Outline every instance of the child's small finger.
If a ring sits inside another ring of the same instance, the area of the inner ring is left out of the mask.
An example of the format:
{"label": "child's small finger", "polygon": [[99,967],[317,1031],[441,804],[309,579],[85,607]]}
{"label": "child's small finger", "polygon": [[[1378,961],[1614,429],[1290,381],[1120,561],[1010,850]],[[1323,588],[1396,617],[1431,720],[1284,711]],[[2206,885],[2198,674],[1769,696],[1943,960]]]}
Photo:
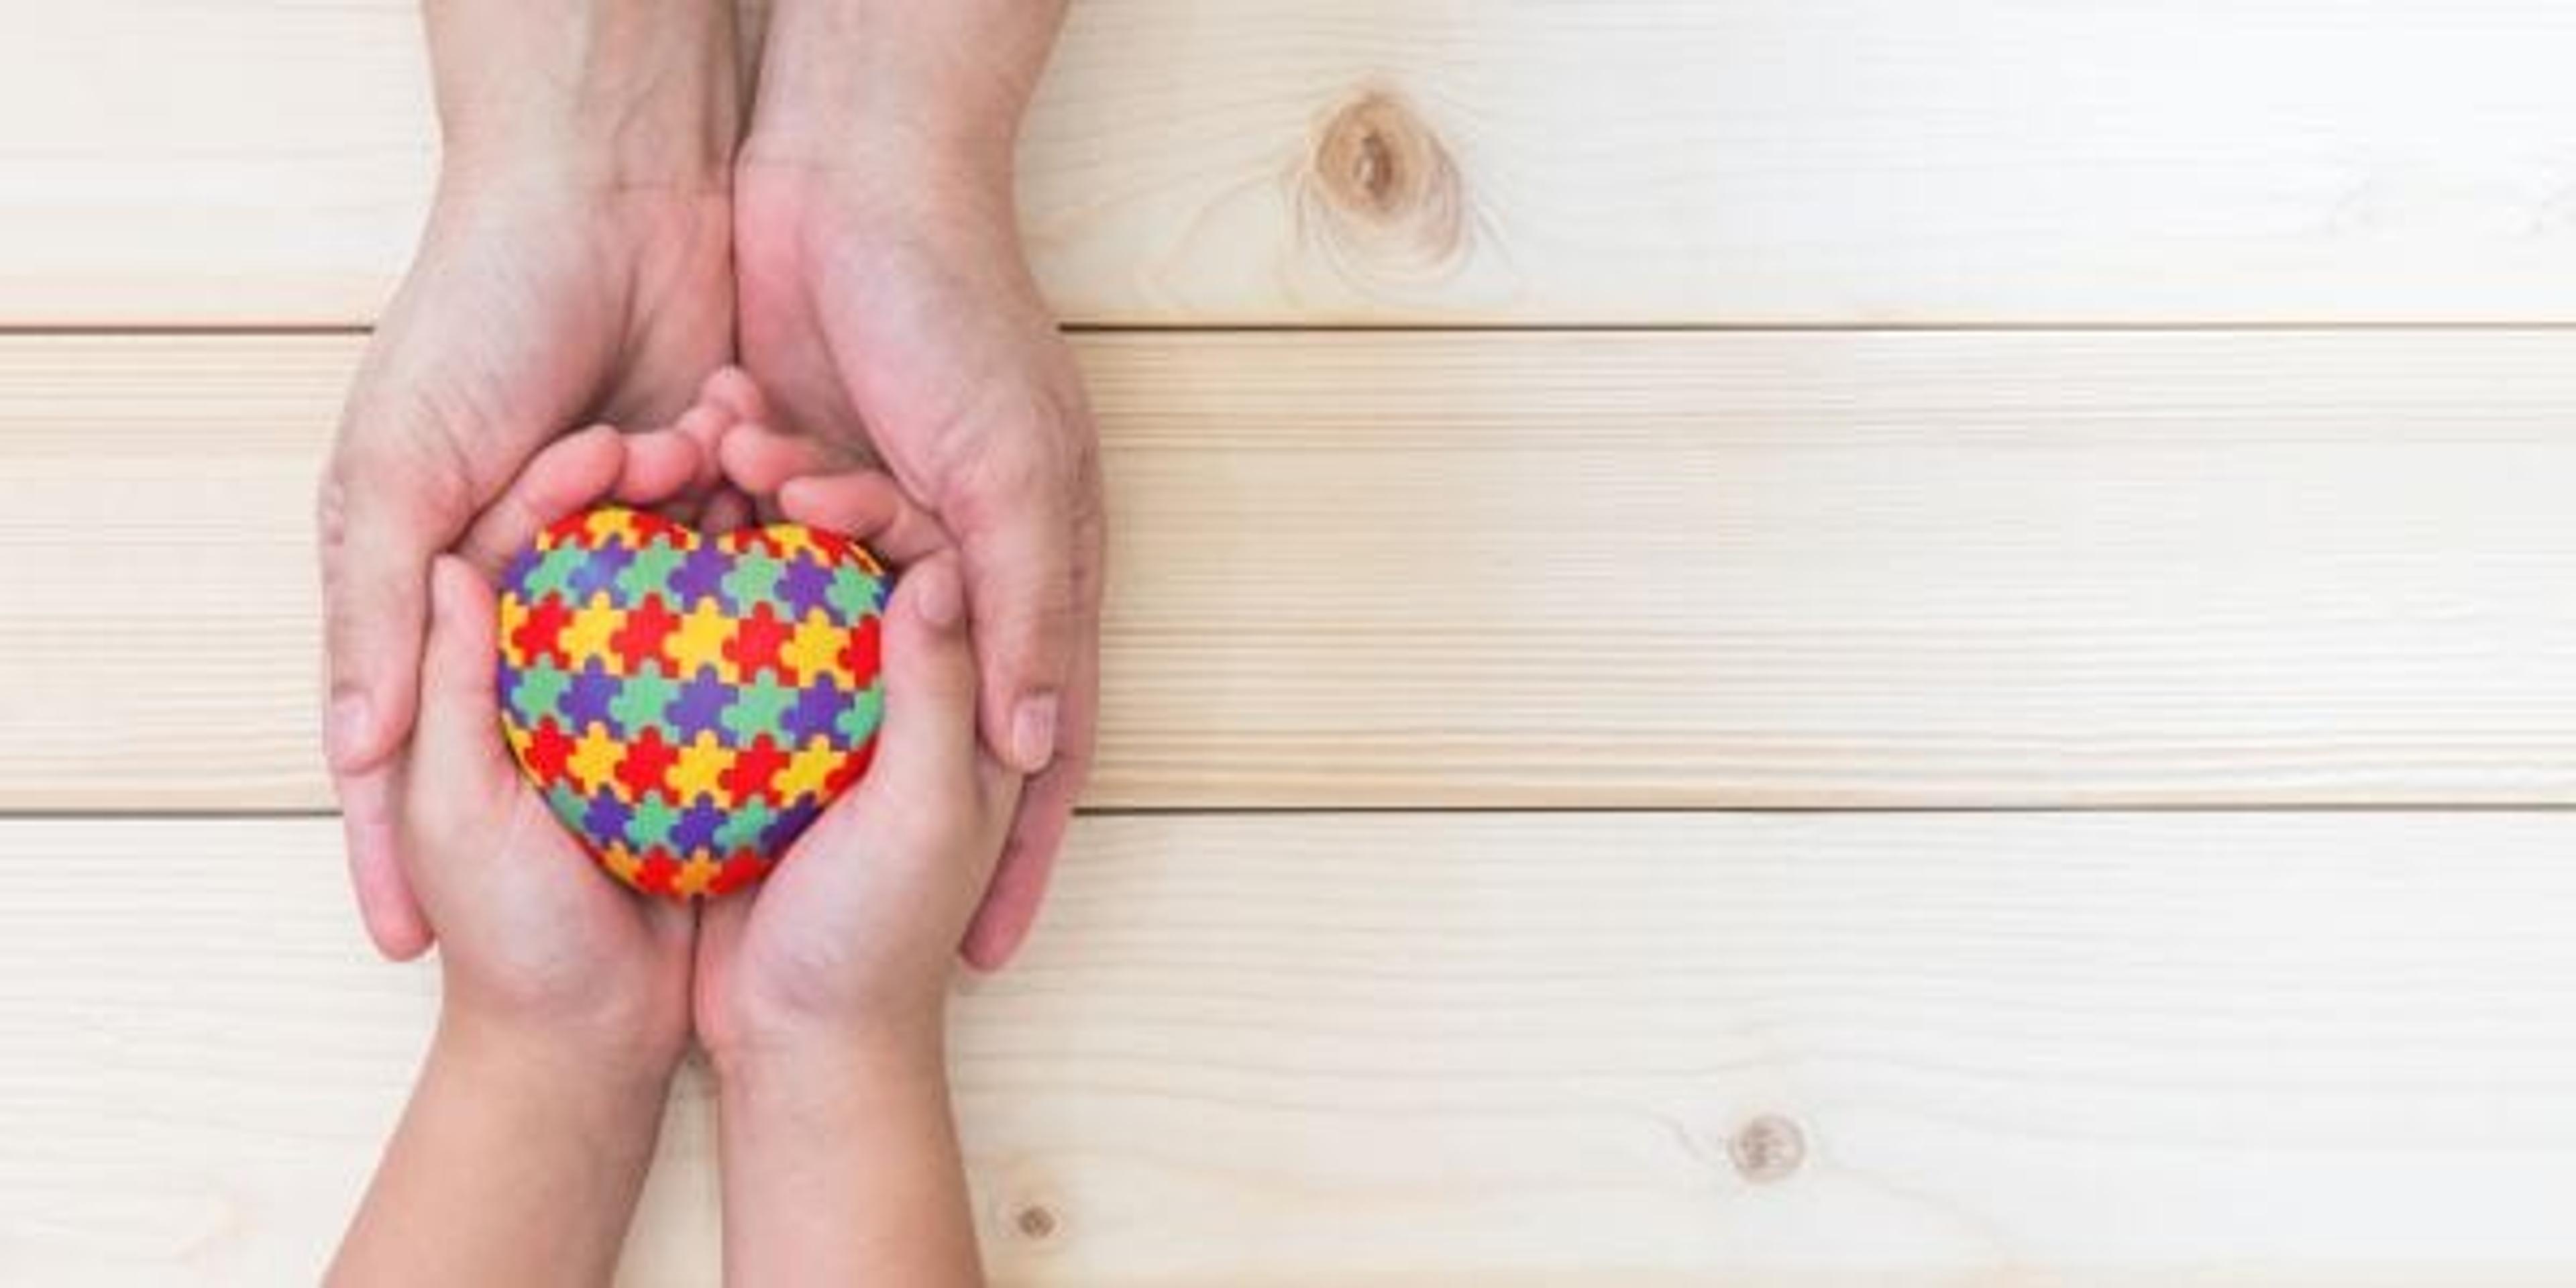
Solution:
{"label": "child's small finger", "polygon": [[771,418],[768,403],[757,381],[739,366],[728,365],[711,374],[701,386],[699,397],[701,404],[711,406],[721,411],[735,424],[750,422],[767,423]]}
{"label": "child's small finger", "polygon": [[694,443],[701,452],[699,486],[711,486],[720,479],[719,451],[722,442],[739,423],[722,410],[702,402],[686,410],[670,428],[675,433]]}
{"label": "child's small finger", "polygon": [[496,654],[497,614],[495,594],[488,582],[459,558],[443,556],[431,568],[431,618],[423,656],[422,691],[417,742],[422,762],[439,774],[467,774],[489,767],[498,750]]}
{"label": "child's small finger", "polygon": [[479,514],[455,550],[486,577],[497,577],[510,561],[547,526],[600,501],[615,489],[627,456],[620,434],[609,426],[595,425],[554,441],[535,455],[499,497]]}
{"label": "child's small finger", "polygon": [[626,461],[614,489],[618,501],[634,507],[654,507],[672,500],[698,484],[707,469],[707,454],[698,442],[674,428],[633,434],[626,437]]}
{"label": "child's small finger", "polygon": [[790,479],[824,471],[832,466],[829,450],[815,440],[785,434],[757,422],[740,424],[725,436],[718,452],[724,476],[739,489],[759,496],[774,493]]}
{"label": "child's small finger", "polygon": [[877,554],[898,565],[911,565],[953,544],[943,527],[925,510],[915,504],[891,476],[874,470],[792,479],[779,493],[780,510],[790,520],[848,535],[868,545]]}
{"label": "child's small finger", "polygon": [[965,594],[955,556],[941,555],[913,566],[898,581],[885,616],[882,671],[885,685],[885,711],[876,762],[869,779],[906,800],[960,801],[989,787],[977,776],[980,745],[976,724],[977,677],[965,617]]}

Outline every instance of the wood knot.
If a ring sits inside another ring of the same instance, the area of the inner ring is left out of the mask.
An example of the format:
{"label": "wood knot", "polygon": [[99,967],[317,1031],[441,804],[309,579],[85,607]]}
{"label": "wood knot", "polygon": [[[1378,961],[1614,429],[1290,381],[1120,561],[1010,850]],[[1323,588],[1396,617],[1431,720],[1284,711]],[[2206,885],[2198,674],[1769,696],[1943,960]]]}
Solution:
{"label": "wood knot", "polygon": [[1795,1174],[1803,1164],[1807,1150],[1804,1133],[1795,1120],[1777,1114],[1766,1114],[1746,1122],[1728,1142],[1728,1153],[1739,1174],[1750,1183],[1763,1184],[1784,1180]]}
{"label": "wood knot", "polygon": [[1019,1205],[1012,1218],[1012,1226],[1022,1238],[1033,1243],[1042,1243],[1051,1239],[1058,1233],[1061,1225],[1060,1218],[1052,1207],[1040,1202],[1030,1202]]}
{"label": "wood knot", "polygon": [[1388,90],[1364,90],[1322,119],[1311,146],[1303,182],[1303,203],[1330,249],[1365,275],[1420,275],[1426,270],[1444,270],[1458,261],[1466,241],[1467,221],[1459,174],[1451,156],[1417,112]]}
{"label": "wood knot", "polygon": [[1033,1261],[1061,1256],[1074,1232],[1075,1214],[1049,1170],[1035,1159],[1002,1160],[988,1178],[993,1187],[978,1197],[976,1219],[982,1242],[988,1251],[1015,1261]]}

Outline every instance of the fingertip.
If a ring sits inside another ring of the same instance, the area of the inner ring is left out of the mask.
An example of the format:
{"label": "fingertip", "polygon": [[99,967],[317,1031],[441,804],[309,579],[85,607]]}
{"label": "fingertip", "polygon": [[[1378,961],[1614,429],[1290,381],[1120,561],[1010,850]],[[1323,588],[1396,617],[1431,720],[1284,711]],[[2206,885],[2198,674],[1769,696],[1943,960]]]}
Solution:
{"label": "fingertip", "polygon": [[823,459],[821,449],[808,440],[791,437],[759,421],[745,421],[726,434],[718,450],[723,474],[742,490],[755,494],[774,494],[789,480],[819,470]]}
{"label": "fingertip", "polygon": [[756,379],[739,365],[729,364],[711,374],[702,385],[700,392],[701,402],[721,409],[737,422],[767,420],[767,400]]}
{"label": "fingertip", "polygon": [[1022,774],[1034,774],[1046,768],[1055,755],[1060,707],[1060,696],[1051,690],[1022,696],[1013,706],[1010,733],[1010,753],[1007,758]]}
{"label": "fingertip", "polygon": [[908,601],[926,626],[941,634],[953,633],[962,625],[965,611],[963,587],[954,561],[949,559],[933,559],[915,565],[903,578],[912,591]]}
{"label": "fingertip", "polygon": [[719,409],[702,404],[688,409],[670,426],[669,431],[711,450],[718,446],[735,424]]}
{"label": "fingertip", "polygon": [[605,423],[587,426],[548,445],[528,463],[515,487],[523,491],[529,510],[540,517],[581,507],[608,490],[623,468],[624,448],[619,431]]}
{"label": "fingertip", "polygon": [[325,723],[325,747],[327,760],[335,771],[343,773],[358,772],[376,763],[384,753],[383,723],[375,701],[361,688],[349,686],[335,689],[327,703]]}
{"label": "fingertip", "polygon": [[954,557],[938,557],[915,565],[898,578],[890,604],[886,664],[890,685],[921,694],[929,704],[960,707],[965,713],[963,722],[971,727],[975,688],[973,661],[967,640],[965,595]]}
{"label": "fingertip", "polygon": [[990,536],[962,547],[974,574],[968,588],[985,691],[980,718],[995,753],[1022,773],[1037,773],[1052,761],[1058,742],[1063,692],[1072,674],[1076,617],[1072,571],[1064,550],[1044,543],[1039,533],[1023,524],[999,539]]}
{"label": "fingertip", "polygon": [[418,959],[434,944],[434,937],[424,917],[405,890],[398,898],[387,894],[371,894],[362,888],[359,894],[361,920],[375,949],[387,962],[402,963]]}
{"label": "fingertip", "polygon": [[461,558],[452,554],[440,554],[433,559],[431,570],[432,607],[433,621],[448,621],[457,613],[470,605],[470,597],[480,581],[469,565]]}
{"label": "fingertip", "polygon": [[886,707],[880,750],[869,782],[902,785],[888,788],[907,798],[917,792],[939,796],[973,791],[978,742],[975,730],[976,697],[973,658],[964,621],[963,596],[953,558],[942,558],[910,568],[897,582],[885,618],[882,670]]}
{"label": "fingertip", "polygon": [[711,473],[708,448],[682,430],[653,430],[628,437],[625,462],[614,486],[615,497],[627,505],[646,509],[666,503],[692,486],[708,480]]}

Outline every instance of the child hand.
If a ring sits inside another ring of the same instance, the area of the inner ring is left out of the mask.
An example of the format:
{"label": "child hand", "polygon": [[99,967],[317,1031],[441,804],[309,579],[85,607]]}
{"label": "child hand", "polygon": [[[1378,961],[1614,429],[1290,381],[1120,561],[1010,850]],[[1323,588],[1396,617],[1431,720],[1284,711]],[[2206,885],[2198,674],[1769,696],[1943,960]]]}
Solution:
{"label": "child hand", "polygon": [[850,535],[901,571],[886,611],[883,652],[886,714],[869,773],[815,822],[752,897],[711,904],[701,924],[695,1007],[699,1034],[721,1066],[749,1050],[859,1041],[936,1045],[952,960],[985,892],[1017,803],[1021,779],[986,751],[975,726],[978,681],[958,557],[946,532],[886,474],[864,468],[835,471],[813,440],[785,436],[756,422],[764,402],[746,377],[726,384],[726,405],[746,415],[714,436],[728,483],[758,500],[759,517],[779,517]]}
{"label": "child hand", "polygon": [[[1020,797],[1021,779],[988,754],[977,730],[977,674],[959,566],[942,530],[880,473],[795,477],[773,501],[787,518],[855,535],[902,570],[883,619],[885,714],[870,772],[802,836],[760,888],[704,910],[698,948],[694,1017],[718,1071],[728,1280],[978,1284],[976,1244],[947,1096],[944,1038],[946,993],[959,945],[984,896]],[[754,492],[777,486],[734,469],[734,443],[757,458],[780,444],[755,425],[726,433],[727,475]]]}
{"label": "child hand", "polygon": [[823,813],[755,892],[708,906],[700,927],[695,1007],[698,1031],[721,1067],[749,1057],[862,1047],[936,1053],[956,948],[985,890],[1017,801],[1020,780],[986,753],[975,730],[976,674],[956,556],[943,551],[915,561],[901,574],[886,610],[883,651],[885,715],[868,775]]}
{"label": "child hand", "polygon": [[490,578],[546,524],[611,496],[633,506],[673,505],[711,476],[704,441],[678,429],[630,436],[595,426],[542,450],[430,574],[430,616],[414,737],[395,757],[383,801],[349,819],[353,831],[399,847],[411,891],[437,933],[445,985],[440,1024],[412,1098],[330,1274],[331,1283],[607,1282],[653,1150],[671,1071],[686,1045],[693,922],[687,909],[633,896],[595,866],[553,819],[509,759],[498,723],[496,606]]}
{"label": "child hand", "polygon": [[706,474],[699,441],[671,430],[628,436],[599,426],[560,440],[539,454],[471,530],[455,555],[439,557],[431,571],[431,609],[415,740],[396,777],[406,875],[440,941],[447,1027],[506,1032],[511,1040],[561,1050],[586,1065],[661,1080],[685,1049],[692,920],[685,908],[635,897],[604,875],[556,821],[511,760],[498,721],[495,573],[547,524],[610,498],[641,506],[668,500]]}

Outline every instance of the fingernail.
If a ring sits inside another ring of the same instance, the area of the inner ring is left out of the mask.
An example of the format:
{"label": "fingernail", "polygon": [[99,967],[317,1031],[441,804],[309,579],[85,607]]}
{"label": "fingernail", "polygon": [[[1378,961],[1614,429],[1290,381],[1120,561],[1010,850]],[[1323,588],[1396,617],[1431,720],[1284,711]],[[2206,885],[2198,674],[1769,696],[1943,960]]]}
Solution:
{"label": "fingernail", "polygon": [[[954,573],[943,564],[932,564],[922,568],[918,574],[924,579],[919,591],[919,610],[926,623],[943,632],[955,629],[962,619],[964,607],[961,587]],[[1024,705],[1020,719],[1026,720],[1026,709]]]}
{"label": "fingernail", "polygon": [[1034,773],[1044,769],[1054,754],[1059,699],[1049,694],[1023,700],[1015,710],[1012,731],[1013,757],[1022,773]]}
{"label": "fingernail", "polygon": [[326,746],[330,759],[336,764],[346,764],[358,758],[373,729],[372,705],[363,692],[345,689],[331,699],[326,725]]}

